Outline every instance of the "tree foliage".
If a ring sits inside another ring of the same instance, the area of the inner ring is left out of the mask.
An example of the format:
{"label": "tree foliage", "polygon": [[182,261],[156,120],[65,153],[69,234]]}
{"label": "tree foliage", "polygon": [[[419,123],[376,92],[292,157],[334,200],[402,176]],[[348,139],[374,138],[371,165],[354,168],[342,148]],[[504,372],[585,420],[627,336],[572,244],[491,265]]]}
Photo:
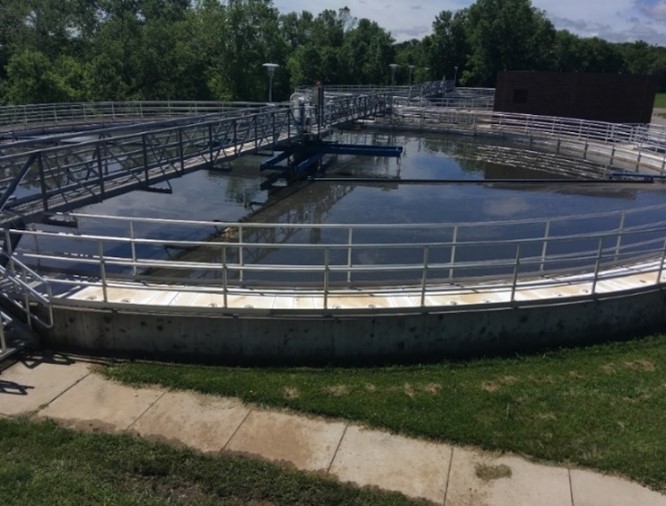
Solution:
{"label": "tree foliage", "polygon": [[661,90],[666,90],[666,48],[651,46],[644,42],[616,44],[597,38],[584,39],[566,31],[556,31],[544,12],[532,6],[531,0],[479,0],[464,10],[440,12],[433,21],[431,34],[423,38],[396,43],[389,32],[370,19],[356,19],[348,8],[321,11],[317,16],[307,11],[279,13],[271,0],[13,0],[0,3],[0,103],[30,103],[59,101],[140,99],[161,100],[265,100],[269,81],[262,63],[279,63],[273,82],[273,98],[285,100],[296,86],[315,84],[388,84],[391,80],[390,63],[397,63],[396,84],[457,77],[461,85],[493,87],[498,70],[538,70],[641,73],[657,76]]}

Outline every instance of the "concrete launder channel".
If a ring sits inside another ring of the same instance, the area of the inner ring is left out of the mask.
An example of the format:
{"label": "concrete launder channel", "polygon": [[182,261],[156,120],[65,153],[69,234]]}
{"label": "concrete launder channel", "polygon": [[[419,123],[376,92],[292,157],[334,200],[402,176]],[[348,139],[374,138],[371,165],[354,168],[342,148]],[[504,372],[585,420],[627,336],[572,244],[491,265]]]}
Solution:
{"label": "concrete launder channel", "polygon": [[101,287],[89,286],[57,297],[53,302],[54,326],[43,334],[45,344],[108,352],[217,361],[267,361],[302,362],[402,360],[512,352],[625,337],[662,329],[666,323],[664,277],[658,261],[598,273],[596,284],[592,275],[572,276],[519,282],[515,289],[490,283],[453,290],[430,288],[425,298],[416,290],[366,292],[355,294],[328,294],[325,309],[323,294],[299,295],[285,291],[268,294],[250,291],[226,296],[226,307],[222,307],[223,294],[218,293],[192,292],[130,284],[107,287],[105,303]]}

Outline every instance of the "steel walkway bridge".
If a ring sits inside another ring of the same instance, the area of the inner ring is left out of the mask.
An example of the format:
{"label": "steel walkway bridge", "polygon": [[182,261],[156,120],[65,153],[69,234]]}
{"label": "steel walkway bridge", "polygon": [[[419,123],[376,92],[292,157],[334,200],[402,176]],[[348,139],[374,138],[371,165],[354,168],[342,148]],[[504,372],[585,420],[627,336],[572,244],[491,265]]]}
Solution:
{"label": "steel walkway bridge", "polygon": [[[153,190],[157,184],[202,168],[212,168],[246,154],[268,151],[300,142],[307,136],[319,136],[330,129],[356,120],[387,114],[391,108],[391,96],[388,92],[371,94],[335,96],[327,99],[320,110],[311,104],[279,104],[262,107],[242,108],[166,120],[107,128],[27,138],[31,134],[24,134],[21,140],[0,144],[0,224],[15,226],[40,220],[53,213],[70,211],[85,205],[137,189]],[[172,113],[171,104],[166,108],[153,107],[153,117]],[[113,117],[126,121],[132,119],[127,115],[118,116],[117,106],[112,110]],[[92,120],[92,114],[83,108],[83,119]],[[141,119],[145,118],[147,106],[140,106]],[[69,122],[77,122],[71,113]]]}

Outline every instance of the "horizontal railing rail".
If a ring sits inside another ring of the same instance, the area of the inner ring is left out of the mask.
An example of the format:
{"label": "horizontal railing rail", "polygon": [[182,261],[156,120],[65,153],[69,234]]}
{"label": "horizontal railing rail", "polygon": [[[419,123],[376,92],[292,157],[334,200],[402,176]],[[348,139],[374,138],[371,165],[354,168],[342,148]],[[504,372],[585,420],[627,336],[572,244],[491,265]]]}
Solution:
{"label": "horizontal railing rail", "polygon": [[652,125],[625,125],[568,118],[507,113],[489,111],[456,109],[426,105],[406,105],[394,107],[390,128],[410,128],[477,135],[496,136],[508,139],[517,144],[527,144],[530,148],[541,149],[572,158],[583,159],[607,166],[610,174],[614,168],[639,172],[643,170],[664,175],[666,168],[666,130]]}
{"label": "horizontal railing rail", "polygon": [[258,104],[254,102],[180,101],[127,101],[123,102],[90,102],[37,104],[13,106],[0,106],[0,134],[4,131],[17,131],[38,126],[46,126],[74,122],[94,122],[102,120],[118,121],[133,120],[145,120],[159,118],[168,118],[222,113],[247,108],[257,108]]}
{"label": "horizontal railing rail", "polygon": [[[251,288],[266,290],[287,286],[292,293],[324,292],[327,296],[337,291],[358,293],[383,287],[418,290],[424,302],[428,294],[440,290],[465,290],[463,283],[486,283],[515,292],[520,283],[529,283],[534,287],[560,283],[554,276],[579,274],[591,282],[593,294],[602,268],[606,271],[628,265],[639,259],[661,260],[653,269],[662,270],[666,220],[644,218],[659,216],[666,206],[655,206],[647,209],[544,220],[521,220],[476,224],[441,224],[404,226],[405,230],[436,227],[443,239],[405,243],[373,241],[372,233],[383,227],[399,237],[395,225],[329,225],[229,223],[139,219],[127,220],[130,233],[126,236],[115,236],[15,230],[9,234],[23,234],[24,238],[16,255],[23,264],[43,273],[44,279],[58,292],[76,286],[111,286],[120,282],[141,281],[136,290],[153,289],[157,285],[199,288],[229,294]],[[282,243],[273,234],[271,243],[259,232],[269,229],[285,234],[287,227],[305,231],[319,228],[323,235],[337,238],[313,244],[292,240]],[[142,226],[166,225],[172,233],[176,227],[197,227],[202,233],[202,240],[161,239],[150,236],[156,231],[141,232]],[[474,240],[482,227],[523,228],[511,238]],[[573,222],[597,222],[601,216],[608,222],[604,230],[568,232]],[[95,228],[106,219],[116,221],[120,218],[76,214],[78,220],[94,220]],[[174,256],[166,255],[168,249],[182,252]],[[376,261],[369,263],[363,257],[374,257]],[[212,230],[216,236],[205,235]],[[67,273],[77,273],[74,279]]]}

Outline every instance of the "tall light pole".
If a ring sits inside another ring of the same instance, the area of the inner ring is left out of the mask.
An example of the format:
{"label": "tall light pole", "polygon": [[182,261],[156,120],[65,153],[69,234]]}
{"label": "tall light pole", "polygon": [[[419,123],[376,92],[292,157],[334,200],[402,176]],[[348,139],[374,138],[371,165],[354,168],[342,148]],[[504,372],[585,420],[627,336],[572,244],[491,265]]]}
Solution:
{"label": "tall light pole", "polygon": [[457,79],[458,65],[454,66],[454,91],[457,85]]}
{"label": "tall light pole", "polygon": [[412,80],[412,74],[413,70],[415,67],[415,65],[408,65],[409,71],[409,85],[411,88]]}
{"label": "tall light pole", "polygon": [[395,84],[395,74],[396,68],[400,65],[393,63],[391,64],[389,64],[389,66],[391,70],[391,86],[393,87]]}
{"label": "tall light pole", "polygon": [[275,69],[280,66],[279,65],[274,63],[264,63],[262,66],[266,68],[268,73],[269,78],[268,101],[270,103],[272,103],[272,83],[275,71]]}

